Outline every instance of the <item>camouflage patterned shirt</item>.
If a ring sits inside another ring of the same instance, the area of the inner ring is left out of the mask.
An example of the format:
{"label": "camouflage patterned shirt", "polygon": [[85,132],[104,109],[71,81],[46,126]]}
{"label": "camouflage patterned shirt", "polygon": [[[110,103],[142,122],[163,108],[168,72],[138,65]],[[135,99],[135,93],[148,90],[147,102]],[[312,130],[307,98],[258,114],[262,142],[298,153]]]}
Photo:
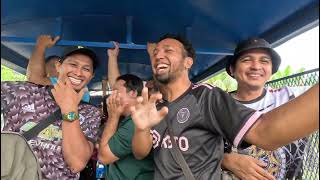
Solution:
{"label": "camouflage patterned shirt", "polygon": [[[28,130],[40,121],[45,119],[58,108],[58,107],[50,93],[50,86],[42,86],[27,82],[1,82],[1,111],[5,120],[4,131],[12,131],[21,133]],[[72,173],[65,161],[62,152],[62,120],[57,120],[42,131],[35,137],[28,141],[38,158],[42,173],[43,179],[65,180],[66,179],[79,179],[79,173]],[[101,116],[100,110],[92,105],[81,103],[79,106],[80,125],[83,132],[87,139],[95,141],[97,137],[98,128],[100,124]]]}

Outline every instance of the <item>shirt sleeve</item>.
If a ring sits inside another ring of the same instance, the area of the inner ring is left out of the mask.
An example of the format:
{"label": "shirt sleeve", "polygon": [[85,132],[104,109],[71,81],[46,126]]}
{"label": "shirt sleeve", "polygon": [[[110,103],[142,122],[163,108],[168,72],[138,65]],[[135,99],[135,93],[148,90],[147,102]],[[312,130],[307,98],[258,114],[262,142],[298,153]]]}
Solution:
{"label": "shirt sleeve", "polygon": [[244,148],[250,145],[246,142],[242,142],[243,138],[248,131],[256,121],[260,117],[261,113],[245,106],[233,99],[229,94],[218,88],[213,88],[209,93],[209,97],[205,97],[207,98],[205,106],[207,112],[203,112],[211,117],[209,122],[212,127],[215,131],[215,133],[221,134],[228,142],[233,143],[234,146]]}
{"label": "shirt sleeve", "polygon": [[130,118],[125,124],[118,128],[118,129],[115,134],[111,137],[108,143],[109,147],[113,154],[119,158],[122,158],[129,155],[130,154],[132,154],[132,139],[134,132],[134,125],[132,120]]}

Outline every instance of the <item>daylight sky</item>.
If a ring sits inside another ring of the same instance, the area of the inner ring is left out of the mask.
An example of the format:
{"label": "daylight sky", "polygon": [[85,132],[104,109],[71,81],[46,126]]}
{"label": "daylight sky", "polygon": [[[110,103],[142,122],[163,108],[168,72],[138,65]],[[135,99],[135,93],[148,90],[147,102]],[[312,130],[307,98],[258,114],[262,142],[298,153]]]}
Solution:
{"label": "daylight sky", "polygon": [[279,71],[285,69],[289,64],[293,69],[295,71],[303,67],[307,70],[318,68],[319,68],[319,26],[316,27],[296,37],[277,47],[275,49],[280,55],[282,59],[282,62],[280,66]]}

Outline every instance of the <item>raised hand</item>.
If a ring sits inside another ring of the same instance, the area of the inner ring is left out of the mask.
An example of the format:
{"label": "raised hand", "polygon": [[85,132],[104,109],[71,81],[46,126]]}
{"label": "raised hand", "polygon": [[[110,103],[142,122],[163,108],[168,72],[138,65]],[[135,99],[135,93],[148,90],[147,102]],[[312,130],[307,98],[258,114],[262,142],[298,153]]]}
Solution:
{"label": "raised hand", "polygon": [[117,57],[119,53],[119,43],[115,42],[116,41],[111,41],[115,47],[114,48],[110,48],[107,50],[109,58],[110,57]]}
{"label": "raised hand", "polygon": [[57,37],[53,38],[49,35],[40,35],[37,40],[36,45],[37,43],[37,46],[45,47],[46,48],[50,48],[56,44],[56,43],[60,38],[60,36],[55,36]]}
{"label": "raised hand", "polygon": [[156,108],[156,101],[161,99],[162,97],[163,96],[159,93],[151,95],[149,99],[148,94],[148,88],[144,87],[142,91],[142,96],[138,97],[136,105],[130,107],[131,115],[137,129],[141,130],[145,130],[152,127],[157,124],[166,116],[168,112],[168,108],[166,107],[161,108],[159,112]]}
{"label": "raised hand", "polygon": [[264,168],[267,165],[265,163],[248,155],[239,154],[235,153],[231,153],[229,154],[225,154],[224,158],[225,158],[222,163],[224,167],[231,171],[238,177],[242,180],[275,180],[275,179],[271,174],[267,172]]}
{"label": "raised hand", "polygon": [[80,89],[82,90],[80,92],[76,92],[72,86],[71,82],[70,82],[69,78],[65,77],[61,77],[63,76],[63,73],[60,73],[59,76],[58,81],[57,83],[51,91],[53,95],[56,102],[60,108],[62,113],[67,113],[72,112],[70,111],[77,112],[78,110],[78,106],[80,102],[85,91],[84,89]]}
{"label": "raised hand", "polygon": [[107,109],[109,117],[109,119],[119,119],[123,112],[124,112],[125,106],[127,106],[127,104],[123,104],[121,100],[121,94],[116,91],[118,90],[116,90],[112,92],[112,94],[108,97],[106,101],[107,105]]}

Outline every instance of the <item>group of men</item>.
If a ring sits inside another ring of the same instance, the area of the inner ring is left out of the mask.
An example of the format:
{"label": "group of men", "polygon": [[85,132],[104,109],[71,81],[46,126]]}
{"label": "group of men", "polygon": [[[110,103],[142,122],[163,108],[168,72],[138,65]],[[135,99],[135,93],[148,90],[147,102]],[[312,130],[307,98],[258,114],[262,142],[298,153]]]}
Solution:
{"label": "group of men", "polygon": [[101,115],[101,110],[87,103],[89,99],[86,86],[93,77],[98,60],[94,52],[87,48],[68,49],[61,58],[53,63],[58,73],[53,75],[46,74],[44,58],[46,48],[52,47],[60,38],[43,35],[39,37],[28,66],[28,82],[1,82],[1,107],[6,122],[3,130],[19,132],[26,131],[39,122],[45,120],[48,115],[60,108],[62,118],[53,123],[29,142],[38,157],[42,173],[43,179],[79,179],[79,173],[85,166],[91,155],[96,143],[99,149],[98,157],[101,162],[109,165],[106,175],[108,179],[185,179],[180,166],[174,159],[172,153],[174,147],[170,135],[175,139],[176,143],[195,179],[222,179],[222,169],[232,172],[233,176],[242,179],[267,179],[302,178],[302,156],[307,139],[305,137],[319,128],[319,89],[318,84],[309,89],[284,87],[276,90],[265,88],[265,84],[272,74],[276,72],[281,62],[280,56],[271,48],[269,43],[259,38],[252,38],[240,43],[235,50],[234,54],[228,61],[226,68],[228,74],[238,81],[237,91],[229,93],[207,84],[193,84],[187,76],[196,58],[195,51],[189,41],[180,36],[166,34],[156,43],[147,45],[153,73],[153,89],[145,88],[140,78],[131,74],[120,75],[118,64],[119,45],[114,42],[115,49],[108,49],[108,78],[113,92],[107,99],[108,117],[99,142],[97,142]]}

